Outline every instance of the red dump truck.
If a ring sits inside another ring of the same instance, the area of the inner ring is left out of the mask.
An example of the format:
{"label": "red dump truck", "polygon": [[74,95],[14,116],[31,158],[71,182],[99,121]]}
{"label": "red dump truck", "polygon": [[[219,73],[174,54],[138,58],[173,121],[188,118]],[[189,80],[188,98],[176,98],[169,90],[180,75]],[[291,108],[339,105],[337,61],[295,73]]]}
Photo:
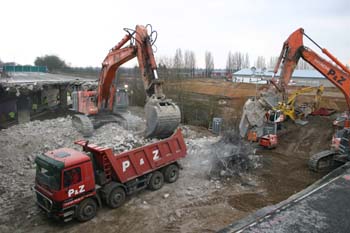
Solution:
{"label": "red dump truck", "polygon": [[66,148],[57,149],[37,156],[35,160],[37,168],[34,190],[36,194],[38,206],[51,216],[61,219],[65,221],[69,221],[75,218],[80,221],[87,221],[91,219],[96,215],[97,209],[104,203],[112,208],[116,208],[122,205],[125,200],[125,196],[145,188],[156,190],[160,189],[163,185],[164,181],[170,183],[174,182],[178,179],[180,166],[177,161],[186,156],[186,147],[183,136],[179,128],[172,136],[166,139],[128,151],[118,154],[114,154],[111,148],[105,148],[90,144],[85,140],[76,141],[75,144],[82,146],[82,151]]}

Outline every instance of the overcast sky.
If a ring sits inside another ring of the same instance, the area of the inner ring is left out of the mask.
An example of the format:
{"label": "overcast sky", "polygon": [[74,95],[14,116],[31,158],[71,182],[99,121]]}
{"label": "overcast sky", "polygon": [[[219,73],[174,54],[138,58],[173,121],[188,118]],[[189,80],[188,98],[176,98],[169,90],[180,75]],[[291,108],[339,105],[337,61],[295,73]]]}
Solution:
{"label": "overcast sky", "polygon": [[[308,35],[321,45],[326,48],[344,63],[349,64],[350,60],[350,0],[293,0],[289,1],[277,0],[243,0],[239,1],[231,0],[203,0],[199,1],[183,0],[170,1],[162,0],[150,1],[142,0],[122,1],[112,0],[108,1],[102,0],[31,0],[2,0],[1,5],[0,20],[1,24],[0,35],[0,59],[4,61],[14,61],[21,64],[33,64],[36,57],[48,54],[56,54],[72,66],[99,66],[110,48],[120,41],[124,35],[123,27],[134,28],[136,24],[152,24],[154,29],[158,31],[157,49],[156,56],[173,56],[177,48],[194,50],[197,60],[197,66],[204,67],[204,54],[206,50],[213,52],[215,68],[225,68],[228,51],[249,53],[251,60],[251,66],[257,56],[261,55],[267,58],[279,55],[284,40],[299,27],[303,27]],[[309,41],[305,40],[305,45],[314,48]],[[125,65],[130,66],[136,64],[136,60]]]}

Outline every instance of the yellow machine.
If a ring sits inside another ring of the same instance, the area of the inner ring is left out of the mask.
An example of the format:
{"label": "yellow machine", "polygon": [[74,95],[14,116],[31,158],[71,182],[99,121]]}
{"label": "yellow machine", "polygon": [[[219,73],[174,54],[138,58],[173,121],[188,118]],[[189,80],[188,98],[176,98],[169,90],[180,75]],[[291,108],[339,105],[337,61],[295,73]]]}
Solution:
{"label": "yellow machine", "polygon": [[312,107],[312,111],[313,111],[319,108],[319,104],[324,90],[323,84],[318,87],[308,87],[302,88],[293,92],[288,98],[287,103],[282,103],[284,102],[279,103],[279,104],[275,110],[279,110],[283,112],[283,113],[287,118],[287,116],[294,121],[294,120],[298,119],[300,115],[305,115],[302,111],[301,114],[297,114],[296,111],[295,107],[295,103],[297,96],[298,96],[305,93],[309,93],[315,90],[316,90],[315,99],[315,101]]}

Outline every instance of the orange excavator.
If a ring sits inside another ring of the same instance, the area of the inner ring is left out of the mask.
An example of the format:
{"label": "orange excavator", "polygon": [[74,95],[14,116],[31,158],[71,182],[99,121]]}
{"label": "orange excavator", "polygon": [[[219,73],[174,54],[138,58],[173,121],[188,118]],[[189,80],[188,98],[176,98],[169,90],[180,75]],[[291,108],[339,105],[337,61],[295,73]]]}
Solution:
{"label": "orange excavator", "polygon": [[[73,126],[77,128],[84,136],[91,136],[94,129],[106,123],[117,122],[123,124],[128,120],[123,111],[118,111],[118,107],[125,108],[125,102],[120,101],[127,98],[127,92],[117,89],[113,82],[116,72],[121,65],[136,57],[137,57],[142,79],[147,97],[146,98],[145,110],[146,122],[145,136],[150,137],[165,138],[171,135],[180,123],[180,111],[177,105],[165,96],[162,89],[163,81],[158,77],[157,70],[157,66],[153,52],[152,47],[157,37],[157,32],[152,30],[152,26],[148,24],[147,26],[137,25],[135,29],[124,29],[127,33],[121,41],[110,50],[103,62],[99,78],[97,91],[77,91],[72,93],[73,109],[78,112],[73,118]],[[123,46],[129,42],[129,46]],[[147,32],[150,28],[150,33]]]}
{"label": "orange excavator", "polygon": [[[275,85],[282,93],[284,98],[286,98],[286,88],[291,78],[293,72],[300,58],[301,58],[307,62],[322,74],[343,93],[347,103],[348,109],[344,123],[344,128],[336,134],[339,140],[338,146],[332,146],[332,149],[320,152],[314,155],[312,155],[309,161],[309,166],[311,170],[317,171],[332,167],[339,163],[343,163],[350,160],[350,147],[349,143],[350,135],[350,120],[349,116],[350,104],[350,70],[344,65],[326,49],[320,46],[303,32],[305,31],[301,28],[291,34],[286,41],[285,41],[277,63],[273,72],[276,74],[282,62],[282,68],[279,82]],[[303,40],[304,36],[317,46],[331,61],[328,61],[309,48],[303,45]]]}

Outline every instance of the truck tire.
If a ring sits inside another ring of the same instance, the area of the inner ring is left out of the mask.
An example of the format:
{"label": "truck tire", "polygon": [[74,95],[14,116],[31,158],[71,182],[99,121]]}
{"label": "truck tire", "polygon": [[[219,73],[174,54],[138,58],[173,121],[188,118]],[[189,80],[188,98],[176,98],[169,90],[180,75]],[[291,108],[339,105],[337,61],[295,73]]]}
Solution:
{"label": "truck tire", "polygon": [[153,190],[157,190],[161,188],[164,184],[164,178],[163,174],[159,171],[154,171],[152,175],[148,184],[148,189]]}
{"label": "truck tire", "polygon": [[121,206],[124,203],[126,194],[125,193],[124,189],[120,187],[115,187],[110,193],[108,197],[107,203],[109,207],[113,208],[117,208]]}
{"label": "truck tire", "polygon": [[172,164],[168,166],[167,166],[164,171],[164,178],[166,182],[171,183],[175,182],[178,179],[179,175],[179,169],[177,165],[173,164]]}
{"label": "truck tire", "polygon": [[79,204],[79,205],[76,211],[76,217],[78,221],[83,222],[90,220],[96,216],[97,209],[97,205],[95,201],[93,199],[89,198],[84,200]]}

